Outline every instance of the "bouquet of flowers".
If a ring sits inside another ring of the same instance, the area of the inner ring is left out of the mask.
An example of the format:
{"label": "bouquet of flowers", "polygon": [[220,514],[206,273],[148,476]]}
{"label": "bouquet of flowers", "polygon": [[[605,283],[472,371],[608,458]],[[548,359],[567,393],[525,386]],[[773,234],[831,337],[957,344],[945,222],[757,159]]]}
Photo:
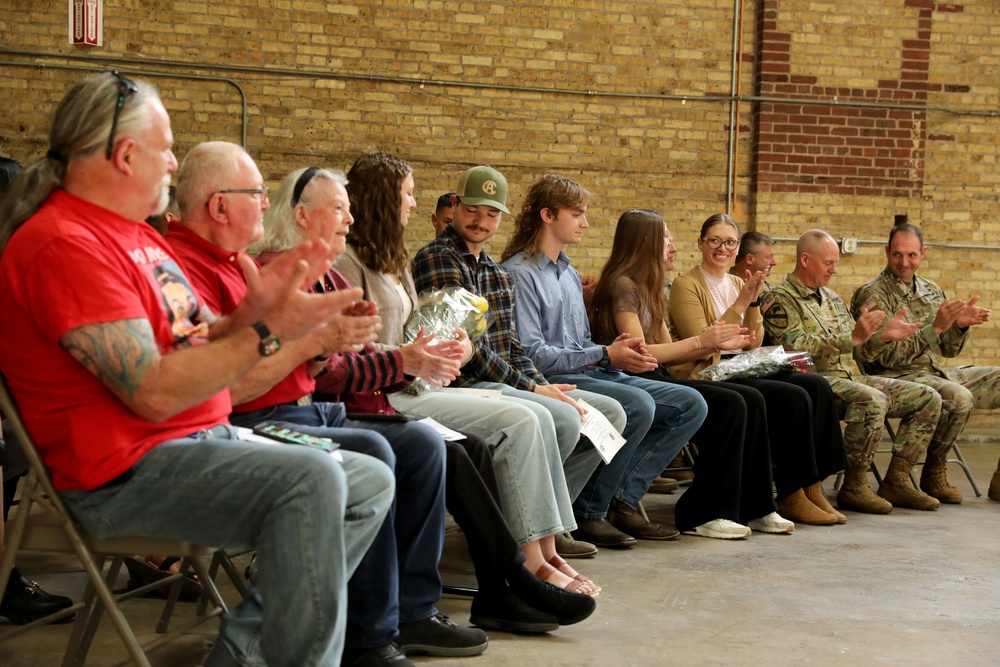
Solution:
{"label": "bouquet of flowers", "polygon": [[702,370],[698,375],[703,379],[718,381],[743,378],[763,378],[783,371],[802,372],[810,372],[815,369],[810,354],[801,352],[787,352],[780,346],[761,347],[726,358]]}
{"label": "bouquet of flowers", "polygon": [[[405,333],[407,342],[414,340],[422,326],[428,334],[433,333],[437,340],[450,340],[455,338],[454,329],[461,328],[467,333],[470,341],[474,341],[483,335],[494,322],[494,317],[490,310],[486,299],[460,287],[449,287],[442,289],[422,292],[419,296],[417,309],[407,325]],[[418,378],[407,391],[417,394],[433,389],[433,386]]]}

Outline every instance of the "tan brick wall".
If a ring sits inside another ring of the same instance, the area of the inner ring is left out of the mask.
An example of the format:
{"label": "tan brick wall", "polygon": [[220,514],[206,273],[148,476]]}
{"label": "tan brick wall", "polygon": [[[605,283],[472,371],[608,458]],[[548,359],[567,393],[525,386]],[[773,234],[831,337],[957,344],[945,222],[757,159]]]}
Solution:
{"label": "tan brick wall", "polygon": [[[45,58],[1,54],[0,90],[7,103],[0,120],[0,153],[30,161],[45,152],[48,115],[68,84],[82,75],[81,71],[27,66],[35,62],[83,66],[82,57],[131,59],[113,66],[138,76],[154,72],[173,120],[179,158],[195,143],[209,138],[239,141],[241,100],[234,86],[219,80],[180,80],[178,74],[233,78],[248,95],[248,148],[272,186],[290,169],[318,163],[346,168],[361,151],[378,148],[397,153],[415,165],[419,206],[408,234],[411,251],[430,238],[429,215],[437,195],[451,189],[461,169],[485,161],[506,172],[515,209],[526,187],[540,174],[554,170],[577,178],[595,194],[586,242],[570,254],[585,273],[598,271],[609,249],[614,222],[624,209],[639,206],[663,211],[681,248],[678,267],[690,267],[697,228],[708,214],[724,209],[729,106],[714,99],[729,94],[733,0],[468,2],[447,0],[361,0],[351,3],[292,0],[232,0],[224,2],[105,0],[104,47],[86,48],[66,45],[66,3],[9,0],[0,11],[0,48],[42,52]],[[789,142],[765,140],[765,115],[787,113],[786,125],[836,116],[814,107],[782,110],[741,103],[736,214],[749,225],[784,238],[815,226],[864,239],[882,239],[895,213],[906,213],[936,242],[990,244],[996,238],[998,119],[927,111],[900,118],[879,111],[844,134],[858,141],[883,120],[911,140],[910,154],[893,157],[865,156],[875,141],[855,147],[872,173],[806,174],[802,169],[780,172],[801,180],[768,181],[760,167],[790,156]],[[921,0],[893,0],[846,5],[825,0],[769,0],[746,5],[741,52],[742,93],[827,96],[827,88],[868,99],[987,110],[998,109],[997,73],[1000,19],[992,0],[947,5]],[[996,250],[973,251],[932,248],[924,272],[960,295],[981,293],[985,304],[1000,303],[994,286]],[[859,254],[844,258],[836,286],[846,294],[882,267],[880,247],[862,244]],[[992,323],[978,333],[965,361],[1000,363],[1000,344]],[[803,187],[803,175],[870,179],[853,191]],[[787,64],[790,90],[762,89],[758,74],[775,63]],[[781,244],[782,270],[791,267],[791,243]],[[690,95],[688,101],[643,98],[645,94]],[[899,92],[915,80],[924,86],[910,97]],[[878,159],[909,160],[913,164],[877,163]],[[905,181],[905,185],[869,182],[874,179]],[[369,77],[400,77],[410,81],[373,80]]]}

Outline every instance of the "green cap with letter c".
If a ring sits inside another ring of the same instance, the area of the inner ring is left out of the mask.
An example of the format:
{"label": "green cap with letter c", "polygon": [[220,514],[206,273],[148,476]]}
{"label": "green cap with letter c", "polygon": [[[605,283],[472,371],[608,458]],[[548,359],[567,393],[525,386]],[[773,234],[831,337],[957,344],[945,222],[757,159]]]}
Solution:
{"label": "green cap with letter c", "polygon": [[508,189],[507,181],[500,172],[489,166],[477,166],[467,170],[460,176],[456,191],[457,198],[466,205],[473,206],[486,205],[496,208],[505,213],[511,213],[505,205]]}

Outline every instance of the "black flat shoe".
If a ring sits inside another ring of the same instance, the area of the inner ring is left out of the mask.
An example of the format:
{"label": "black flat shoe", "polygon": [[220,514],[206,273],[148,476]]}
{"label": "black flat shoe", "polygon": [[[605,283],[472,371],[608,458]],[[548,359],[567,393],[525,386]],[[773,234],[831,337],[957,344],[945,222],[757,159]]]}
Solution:
{"label": "black flat shoe", "polygon": [[487,630],[496,630],[520,634],[535,634],[549,632],[559,629],[559,622],[555,616],[535,609],[508,590],[495,594],[484,594],[481,590],[472,600],[470,622],[477,627]]}
{"label": "black flat shoe", "polygon": [[[27,579],[14,567],[0,606],[0,615],[6,618],[15,625],[24,625],[69,607],[74,603],[69,597],[52,595],[41,589],[38,583]],[[73,618],[74,614],[55,622],[60,623],[70,622]]]}

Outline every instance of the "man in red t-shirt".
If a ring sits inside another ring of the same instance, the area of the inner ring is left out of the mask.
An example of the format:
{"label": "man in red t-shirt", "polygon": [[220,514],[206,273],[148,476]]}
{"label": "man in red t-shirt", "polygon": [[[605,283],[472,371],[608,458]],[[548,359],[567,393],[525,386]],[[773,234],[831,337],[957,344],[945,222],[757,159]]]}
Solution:
{"label": "man in red t-shirt", "polygon": [[203,307],[169,246],[143,220],[165,207],[170,176],[177,168],[169,119],[154,88],[114,73],[91,76],[71,90],[56,109],[48,155],[27,169],[0,204],[0,307],[5,316],[5,334],[0,341],[0,364],[59,493],[82,528],[99,538],[130,535],[178,539],[223,548],[255,545],[260,555],[259,588],[223,620],[220,638],[203,664],[333,665],[342,651],[346,604],[345,582],[379,527],[391,501],[393,485],[389,469],[370,457],[239,441],[227,420],[230,404],[227,389],[280,344],[301,338],[340,312],[358,295],[310,295],[298,288],[305,280],[326,270],[326,247],[300,245],[291,261],[259,271],[242,259],[249,276],[247,297],[226,318],[218,319]]}
{"label": "man in red t-shirt", "polygon": [[[338,351],[326,340],[340,330],[334,324],[294,342],[231,385],[234,424],[250,427],[268,421],[339,442],[344,449],[362,452],[380,458],[395,467],[398,512],[393,509],[348,586],[348,629],[343,665],[412,665],[401,653],[421,653],[443,656],[464,656],[480,654],[488,644],[483,630],[459,627],[437,612],[435,605],[442,593],[438,565],[444,534],[445,447],[440,435],[423,423],[405,421],[375,421],[346,419],[343,403],[313,402],[314,374],[322,370],[331,353]],[[181,221],[172,223],[167,237],[209,308],[226,315],[242,300],[247,287],[241,267],[234,260],[263,234],[262,219],[268,200],[243,195],[239,201],[217,198],[211,193],[227,189],[247,192],[262,181],[255,163],[240,146],[223,142],[206,142],[191,149],[179,170],[177,192]],[[370,305],[359,301],[356,311],[372,313],[369,342],[376,336],[378,319]]]}

